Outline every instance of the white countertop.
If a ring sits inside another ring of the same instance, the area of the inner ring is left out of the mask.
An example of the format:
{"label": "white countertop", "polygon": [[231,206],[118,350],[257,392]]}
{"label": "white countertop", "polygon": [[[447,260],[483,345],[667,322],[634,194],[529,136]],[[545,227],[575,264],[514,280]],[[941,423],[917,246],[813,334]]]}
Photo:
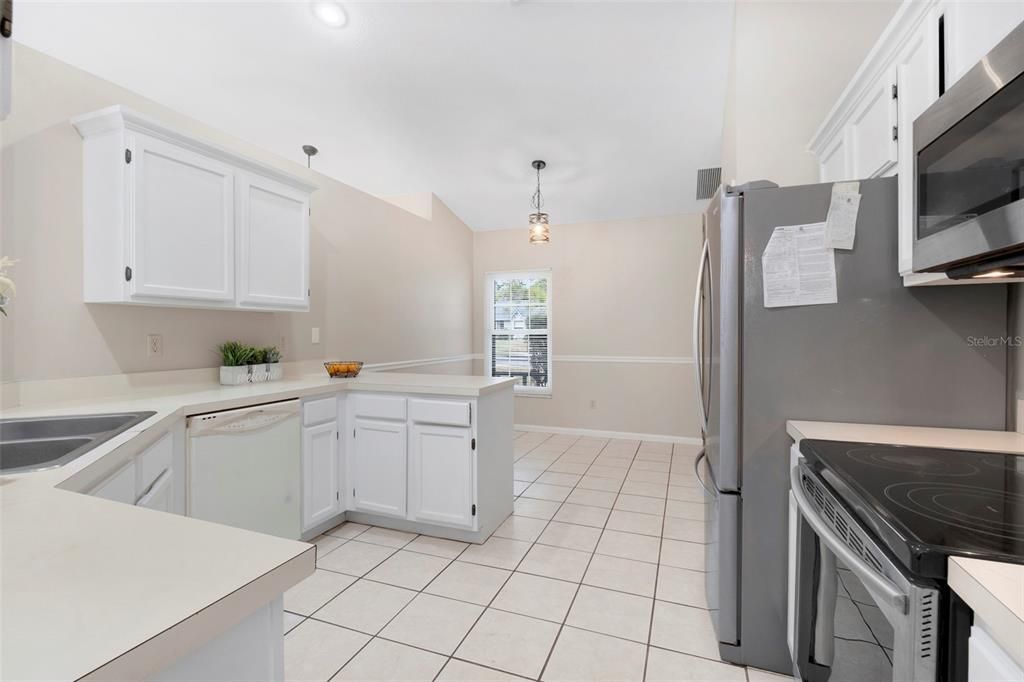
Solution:
{"label": "white countertop", "polygon": [[229,628],[313,572],[316,552],[312,545],[77,494],[118,468],[180,419],[188,415],[319,394],[358,390],[472,397],[504,388],[510,389],[515,379],[369,372],[352,379],[330,379],[321,375],[235,387],[205,385],[152,388],[109,397],[4,410],[5,418],[130,411],[155,411],[153,416],[61,468],[0,478],[0,603],[0,679],[75,679],[90,674],[109,679],[144,679]]}
{"label": "white countertop", "polygon": [[948,584],[975,612],[976,622],[981,619],[981,627],[1024,669],[1024,565],[993,562],[961,557],[950,557],[948,564]]}
{"label": "white countertop", "polygon": [[926,427],[805,421],[792,420],[787,422],[787,431],[792,438],[798,441],[803,438],[839,441],[864,442],[1005,453],[1012,454],[1024,454],[1024,434],[1014,432]]}
{"label": "white countertop", "polygon": [[[1024,565],[980,560],[961,557],[950,557],[947,563],[948,581],[951,588],[970,606],[994,640],[1024,668]],[[979,451],[1019,455],[1024,454],[1024,434],[1016,432],[803,421],[787,421],[787,433],[798,442],[803,438],[840,441],[863,442]]]}

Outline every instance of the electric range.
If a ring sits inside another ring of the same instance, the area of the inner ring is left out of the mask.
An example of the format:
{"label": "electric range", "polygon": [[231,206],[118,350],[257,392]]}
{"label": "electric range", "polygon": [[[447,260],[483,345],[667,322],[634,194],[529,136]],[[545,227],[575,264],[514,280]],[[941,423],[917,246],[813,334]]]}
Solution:
{"label": "electric range", "polygon": [[945,582],[947,558],[952,555],[1024,564],[1024,456],[945,449],[805,439],[800,442],[801,461],[791,472],[790,646],[798,679],[837,682],[864,680],[958,681],[966,678],[966,650],[971,614]]}
{"label": "electric range", "polygon": [[913,574],[924,577],[946,578],[946,556],[955,555],[1005,562],[1024,563],[1024,456],[906,446],[811,440],[801,441],[801,451],[810,465],[855,513],[860,521],[877,533],[884,544]]}

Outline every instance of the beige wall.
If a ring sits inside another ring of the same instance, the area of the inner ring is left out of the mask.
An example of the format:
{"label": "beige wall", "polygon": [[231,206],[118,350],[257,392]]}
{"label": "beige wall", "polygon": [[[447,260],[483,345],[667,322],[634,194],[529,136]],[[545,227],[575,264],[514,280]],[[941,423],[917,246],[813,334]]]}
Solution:
{"label": "beige wall", "polygon": [[[693,396],[692,365],[679,359],[689,360],[692,298],[701,238],[699,215],[685,215],[637,220],[553,226],[550,245],[528,245],[526,227],[474,233],[474,347],[477,354],[484,351],[484,275],[489,272],[542,268],[552,269],[552,397],[516,397],[516,424],[538,425],[694,437],[698,436]],[[629,356],[637,360],[626,362],[596,361],[601,356]],[[654,358],[676,358],[676,362],[649,362]]]}
{"label": "beige wall", "polygon": [[[206,367],[219,364],[214,347],[230,337],[254,344],[282,345],[286,359],[348,358],[374,362],[395,362],[471,353],[472,234],[469,229],[435,197],[429,220],[193,121],[133,93],[17,44],[14,53],[14,111],[0,129],[2,148],[0,187],[0,253],[20,259],[13,273],[19,289],[8,318],[0,320],[0,379],[12,381]],[[89,304],[82,303],[81,140],[68,121],[70,117],[114,104],[124,104],[166,123],[310,179],[321,187],[312,199],[312,301],[309,313],[229,312]],[[163,335],[164,356],[146,359],[145,336],[154,333]],[[468,371],[468,363],[424,367],[421,371]],[[311,344],[311,327],[321,328],[321,344]]]}
{"label": "beige wall", "polygon": [[806,146],[899,5],[896,0],[843,2],[773,2],[747,0],[736,3],[734,41],[723,137],[723,179],[741,182],[765,178],[783,185],[811,183],[818,179],[815,161]]}

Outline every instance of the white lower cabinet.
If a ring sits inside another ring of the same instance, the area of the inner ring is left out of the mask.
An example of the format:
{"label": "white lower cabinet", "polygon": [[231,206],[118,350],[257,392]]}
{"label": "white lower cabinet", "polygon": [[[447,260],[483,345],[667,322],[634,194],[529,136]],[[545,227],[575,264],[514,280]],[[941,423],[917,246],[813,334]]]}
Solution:
{"label": "white lower cabinet", "polygon": [[1024,670],[1013,659],[986,631],[984,627],[975,624],[971,629],[968,645],[968,682],[1024,682]]}
{"label": "white lower cabinet", "polygon": [[128,504],[134,504],[136,500],[136,470],[134,460],[129,463],[91,491],[90,495],[117,502]]}
{"label": "white lower cabinet", "polygon": [[351,450],[348,455],[352,490],[352,508],[357,511],[391,516],[406,517],[407,427],[405,423],[361,417],[353,419],[353,438]]}
{"label": "white lower cabinet", "polygon": [[303,529],[305,530],[330,519],[341,511],[339,488],[339,466],[337,424],[333,421],[303,429],[302,456],[303,484]]}
{"label": "white lower cabinet", "polygon": [[168,468],[161,473],[148,491],[143,494],[136,502],[136,506],[172,513],[174,512],[174,503],[173,490],[174,474],[173,469]]}
{"label": "white lower cabinet", "polygon": [[472,428],[413,423],[410,428],[408,492],[409,508],[407,517],[411,520],[469,528],[473,527],[476,510],[474,501],[475,457]]}
{"label": "white lower cabinet", "polygon": [[184,514],[184,481],[182,477],[184,458],[183,424],[179,424],[130,460],[114,474],[92,489],[88,494],[115,501],[177,514]]}

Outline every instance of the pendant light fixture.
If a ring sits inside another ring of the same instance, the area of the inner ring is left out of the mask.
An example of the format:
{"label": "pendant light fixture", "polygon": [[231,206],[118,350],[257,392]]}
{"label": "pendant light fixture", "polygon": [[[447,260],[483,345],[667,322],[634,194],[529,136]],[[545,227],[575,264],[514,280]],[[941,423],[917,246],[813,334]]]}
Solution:
{"label": "pendant light fixture", "polygon": [[548,213],[542,212],[543,200],[540,184],[540,173],[546,166],[546,162],[542,160],[536,160],[532,162],[532,167],[536,170],[537,178],[537,187],[532,199],[532,205],[535,210],[529,217],[529,243],[534,244],[545,244],[550,242],[550,230]]}

